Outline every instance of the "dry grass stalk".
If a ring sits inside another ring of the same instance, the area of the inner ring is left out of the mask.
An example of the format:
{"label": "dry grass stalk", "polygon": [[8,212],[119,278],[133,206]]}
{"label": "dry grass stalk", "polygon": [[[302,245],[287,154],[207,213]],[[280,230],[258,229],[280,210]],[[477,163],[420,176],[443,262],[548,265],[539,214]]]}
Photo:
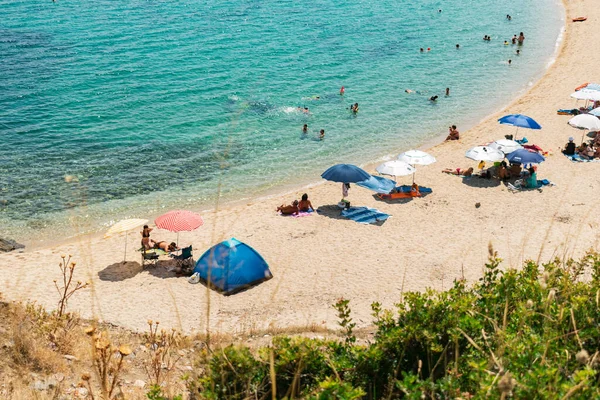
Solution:
{"label": "dry grass stalk", "polygon": [[62,260],[59,264],[63,278],[62,287],[58,286],[57,280],[53,280],[60,297],[58,304],[58,316],[61,317],[65,312],[69,298],[77,291],[88,287],[89,283],[83,283],[80,281],[73,282],[73,275],[76,267],[76,263],[71,261],[72,256],[61,255]]}
{"label": "dry grass stalk", "polygon": [[148,321],[149,328],[149,332],[144,334],[145,344],[150,352],[150,362],[144,364],[144,368],[149,379],[153,385],[161,385],[167,381],[170,373],[174,370],[182,355],[178,352],[183,340],[183,336],[178,332],[173,329],[169,332],[165,332],[164,330],[158,331],[159,322]]}

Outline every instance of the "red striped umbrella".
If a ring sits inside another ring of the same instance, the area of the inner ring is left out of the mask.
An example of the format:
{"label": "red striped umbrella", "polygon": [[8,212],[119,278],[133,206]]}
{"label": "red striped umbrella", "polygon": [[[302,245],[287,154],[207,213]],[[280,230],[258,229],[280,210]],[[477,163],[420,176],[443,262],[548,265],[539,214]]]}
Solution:
{"label": "red striped umbrella", "polygon": [[199,214],[185,210],[174,210],[162,215],[155,219],[155,224],[157,228],[164,229],[174,232],[177,232],[177,245],[179,238],[179,232],[184,231],[192,231],[203,225],[203,219]]}
{"label": "red striped umbrella", "polygon": [[203,218],[198,214],[190,211],[182,210],[174,210],[166,213],[155,219],[155,223],[158,228],[168,230],[173,232],[190,231],[194,230],[203,225]]}

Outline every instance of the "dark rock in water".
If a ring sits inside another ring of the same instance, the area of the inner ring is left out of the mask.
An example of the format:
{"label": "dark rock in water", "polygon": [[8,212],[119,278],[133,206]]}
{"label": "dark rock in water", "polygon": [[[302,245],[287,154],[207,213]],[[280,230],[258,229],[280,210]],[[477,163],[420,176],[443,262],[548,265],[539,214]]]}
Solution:
{"label": "dark rock in water", "polygon": [[12,251],[16,249],[24,248],[25,246],[14,241],[9,239],[4,239],[0,238],[0,252],[8,252]]}

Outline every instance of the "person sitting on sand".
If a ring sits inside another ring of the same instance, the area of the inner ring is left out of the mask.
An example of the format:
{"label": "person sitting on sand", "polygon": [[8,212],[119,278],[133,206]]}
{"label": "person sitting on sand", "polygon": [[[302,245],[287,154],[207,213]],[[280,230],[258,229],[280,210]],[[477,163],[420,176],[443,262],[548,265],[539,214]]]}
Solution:
{"label": "person sitting on sand", "polygon": [[150,233],[153,229],[148,227],[148,225],[144,225],[142,231],[140,232],[142,236],[141,245],[147,250],[152,249],[155,243],[150,239]]}
{"label": "person sitting on sand", "polygon": [[460,136],[459,132],[457,129],[456,125],[453,125],[449,127],[449,134],[445,140],[447,141],[452,140],[459,140]]}
{"label": "person sitting on sand", "polygon": [[509,172],[507,168],[507,165],[505,161],[502,161],[499,166],[498,169],[498,178],[503,181],[504,181],[508,180],[510,176]]}
{"label": "person sitting on sand", "polygon": [[574,155],[576,150],[576,146],[574,142],[574,138],[573,137],[569,137],[569,141],[568,142],[565,146],[563,153],[570,156]]}
{"label": "person sitting on sand", "polygon": [[528,174],[526,179],[524,181],[526,187],[529,188],[537,188],[537,176],[536,171],[533,166],[528,169]]}
{"label": "person sitting on sand", "polygon": [[298,210],[300,211],[307,212],[310,210],[314,211],[314,208],[312,204],[308,198],[308,194],[304,193],[301,198],[301,200],[298,204]]}
{"label": "person sitting on sand", "polygon": [[588,159],[588,147],[587,143],[582,143],[576,150],[576,152],[581,158]]}
{"label": "person sitting on sand", "polygon": [[278,207],[276,211],[281,212],[282,215],[298,215],[299,210],[298,206],[299,202],[295,199],[292,205],[282,205]]}
{"label": "person sitting on sand", "polygon": [[176,244],[175,242],[171,242],[170,244],[165,241],[159,241],[154,244],[154,248],[156,249],[160,249],[166,252],[172,252],[178,250],[179,250],[179,248]]}
{"label": "person sitting on sand", "polygon": [[510,178],[511,177],[520,177],[522,170],[521,164],[517,163],[511,163],[509,169]]}
{"label": "person sitting on sand", "polygon": [[443,170],[442,172],[459,176],[463,176],[467,177],[472,175],[474,170],[475,169],[471,167],[467,169],[455,168],[457,169],[452,169],[448,168]]}

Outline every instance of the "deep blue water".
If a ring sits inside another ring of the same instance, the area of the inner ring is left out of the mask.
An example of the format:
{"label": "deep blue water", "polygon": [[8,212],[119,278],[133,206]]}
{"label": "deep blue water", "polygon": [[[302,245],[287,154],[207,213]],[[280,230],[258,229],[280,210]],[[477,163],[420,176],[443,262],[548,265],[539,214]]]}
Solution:
{"label": "deep blue water", "polygon": [[[0,235],[23,239],[45,236],[39,232],[59,232],[59,236],[102,229],[111,221],[126,217],[144,217],[165,209],[210,207],[218,192],[229,198],[239,192],[248,197],[294,182],[316,181],[323,169],[336,162],[364,163],[414,147],[446,132],[448,124],[471,125],[504,104],[542,73],[553,54],[562,23],[562,10],[556,0],[519,1],[465,0],[368,0],[352,2],[314,1],[308,2],[243,0],[167,1],[30,1],[3,0],[0,4],[0,200]],[[522,31],[527,38],[519,56],[515,54],[517,46],[503,46],[503,41]],[[356,101],[361,107],[354,117],[347,108]],[[325,129],[325,141],[317,140],[318,130]],[[434,104],[426,100],[435,93],[441,98]],[[301,126],[309,124],[309,134],[301,135]],[[492,42],[482,41],[483,34],[492,35]],[[449,98],[442,94],[447,86],[452,91]],[[339,96],[340,87],[345,86],[345,96]],[[297,110],[308,106],[309,115]]]}

